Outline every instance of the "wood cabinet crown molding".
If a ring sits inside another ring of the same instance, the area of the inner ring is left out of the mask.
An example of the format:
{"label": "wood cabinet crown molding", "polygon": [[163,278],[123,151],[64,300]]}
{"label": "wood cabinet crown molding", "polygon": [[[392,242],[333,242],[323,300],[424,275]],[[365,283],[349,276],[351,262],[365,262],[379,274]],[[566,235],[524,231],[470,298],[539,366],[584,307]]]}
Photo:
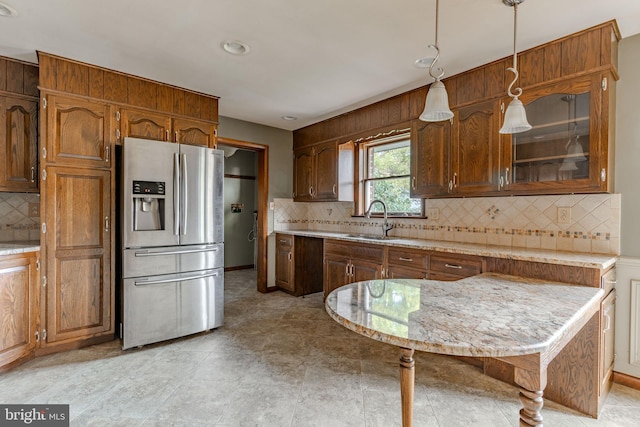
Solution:
{"label": "wood cabinet crown molding", "polygon": [[115,105],[128,106],[190,118],[204,120],[218,124],[218,97],[174,86],[113,70],[108,69],[43,52],[37,51],[39,62],[39,89],[53,93],[57,92],[106,101]]}
{"label": "wood cabinet crown molding", "polygon": [[[618,80],[617,63],[618,50],[617,43],[621,37],[616,21],[612,20],[601,24],[549,42],[519,53],[521,88],[525,91],[538,85],[551,83],[572,77],[595,72],[610,72],[614,80]],[[310,145],[323,141],[369,132],[375,128],[392,127],[399,123],[416,119],[423,110],[428,84],[418,88],[293,131],[294,148]],[[509,56],[453,76],[443,80],[448,90],[451,109],[506,96],[506,91],[511,77],[504,72],[510,65],[513,57]]]}

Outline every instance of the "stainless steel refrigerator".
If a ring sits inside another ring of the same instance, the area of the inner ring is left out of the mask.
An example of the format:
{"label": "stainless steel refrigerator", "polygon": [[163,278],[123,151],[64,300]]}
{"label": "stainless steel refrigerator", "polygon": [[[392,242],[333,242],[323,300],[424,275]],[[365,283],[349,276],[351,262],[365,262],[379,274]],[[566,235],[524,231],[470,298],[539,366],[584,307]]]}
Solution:
{"label": "stainless steel refrigerator", "polygon": [[197,146],[125,137],[122,150],[121,204],[122,274],[121,313],[121,336],[123,349],[134,347],[187,335],[219,327],[223,324],[224,262],[224,212],[223,207],[224,157],[222,151]]}

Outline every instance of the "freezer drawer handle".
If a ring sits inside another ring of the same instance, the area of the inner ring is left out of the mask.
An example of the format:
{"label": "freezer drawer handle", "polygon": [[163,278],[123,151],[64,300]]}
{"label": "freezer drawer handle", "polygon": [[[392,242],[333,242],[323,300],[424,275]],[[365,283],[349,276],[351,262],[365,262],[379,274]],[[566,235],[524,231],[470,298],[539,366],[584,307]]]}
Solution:
{"label": "freezer drawer handle", "polygon": [[219,249],[219,247],[214,247],[212,248],[201,249],[183,250],[159,252],[140,251],[136,251],[134,255],[136,257],[148,257],[153,256],[172,255],[176,255],[193,253],[212,252],[217,252]]}
{"label": "freezer drawer handle", "polygon": [[166,279],[157,280],[140,282],[136,281],[134,283],[135,286],[139,286],[150,285],[161,284],[175,282],[180,282],[185,281],[205,278],[210,277],[215,277],[219,275],[218,271],[213,273],[184,277],[180,278]]}

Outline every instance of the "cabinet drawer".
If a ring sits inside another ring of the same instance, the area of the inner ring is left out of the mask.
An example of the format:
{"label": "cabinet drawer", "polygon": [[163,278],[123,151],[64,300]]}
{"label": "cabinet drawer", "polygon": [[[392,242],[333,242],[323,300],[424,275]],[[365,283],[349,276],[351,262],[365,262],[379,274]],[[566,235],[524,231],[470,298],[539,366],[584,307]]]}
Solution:
{"label": "cabinet drawer", "polygon": [[460,278],[476,275],[482,272],[482,259],[478,257],[461,256],[449,255],[451,256],[437,255],[431,255],[430,262],[430,271],[434,273],[443,273],[446,275],[457,276]]}
{"label": "cabinet drawer", "polygon": [[363,245],[352,245],[351,248],[351,259],[360,259],[376,263],[382,264],[384,260],[384,246],[374,245],[369,246]]}
{"label": "cabinet drawer", "polygon": [[423,269],[415,269],[397,265],[389,265],[386,272],[386,277],[392,279],[427,279],[428,275],[427,271]]}
{"label": "cabinet drawer", "polygon": [[293,246],[294,237],[293,235],[283,234],[276,234],[276,245],[277,247],[284,246],[289,246],[289,247]]}
{"label": "cabinet drawer", "polygon": [[384,246],[378,245],[368,245],[356,244],[335,240],[326,240],[324,250],[326,254],[338,255],[343,257],[361,259],[382,264],[384,259]]}
{"label": "cabinet drawer", "polygon": [[388,264],[391,265],[428,270],[428,253],[424,251],[414,251],[405,249],[393,248],[389,248],[388,253]]}

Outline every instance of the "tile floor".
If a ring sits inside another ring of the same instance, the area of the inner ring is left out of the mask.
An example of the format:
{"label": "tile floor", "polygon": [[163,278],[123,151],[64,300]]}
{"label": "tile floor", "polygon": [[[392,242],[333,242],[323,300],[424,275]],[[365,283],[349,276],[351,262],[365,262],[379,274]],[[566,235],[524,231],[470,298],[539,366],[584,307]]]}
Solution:
{"label": "tile floor", "polygon": [[[245,271],[226,273],[225,326],[209,333],[123,352],[116,341],[83,349],[38,358],[0,376],[0,403],[70,403],[71,426],[264,426],[303,427],[374,426],[387,427],[400,425],[398,349],[360,336],[340,326],[325,314],[320,293],[298,299],[280,292],[265,294],[256,292],[254,271]],[[517,426],[520,405],[515,388],[484,376],[476,368],[448,357],[416,353],[415,426]],[[597,421],[547,401],[543,411],[546,426],[636,426],[640,424],[640,392],[615,384]]]}

